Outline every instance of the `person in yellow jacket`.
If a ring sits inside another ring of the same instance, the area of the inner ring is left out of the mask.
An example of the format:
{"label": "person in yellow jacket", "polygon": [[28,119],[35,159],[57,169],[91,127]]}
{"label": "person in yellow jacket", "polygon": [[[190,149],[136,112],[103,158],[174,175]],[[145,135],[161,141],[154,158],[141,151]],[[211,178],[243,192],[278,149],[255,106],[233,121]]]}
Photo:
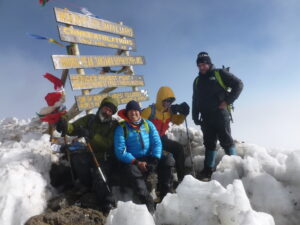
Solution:
{"label": "person in yellow jacket", "polygon": [[163,150],[172,153],[175,159],[176,163],[176,169],[179,182],[182,180],[185,174],[185,170],[184,165],[185,159],[183,147],[181,144],[175,141],[168,139],[166,135],[166,131],[168,130],[170,122],[174,124],[179,125],[183,123],[186,117],[189,113],[189,108],[188,103],[184,102],[180,104],[172,104],[176,99],[173,91],[170,87],[164,86],[159,89],[157,94],[156,103],[151,105],[143,110],[141,116],[146,119],[150,120],[156,127],[160,135],[163,147]]}

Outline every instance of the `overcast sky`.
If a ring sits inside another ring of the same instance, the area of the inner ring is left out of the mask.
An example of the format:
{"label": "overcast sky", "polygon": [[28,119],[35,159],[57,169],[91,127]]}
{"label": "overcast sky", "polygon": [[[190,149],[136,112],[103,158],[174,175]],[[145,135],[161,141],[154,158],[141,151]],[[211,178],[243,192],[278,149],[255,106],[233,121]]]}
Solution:
{"label": "overcast sky", "polygon": [[[155,100],[156,93],[160,86],[169,86],[174,90],[178,103],[185,101],[190,104],[192,95],[192,82],[197,75],[196,56],[200,51],[208,51],[216,67],[231,66],[231,72],[243,80],[245,87],[240,97],[235,104],[233,135],[237,139],[268,147],[300,149],[299,138],[300,128],[300,79],[298,66],[300,57],[300,31],[299,27],[300,15],[300,2],[296,0],[271,0],[267,1],[255,0],[187,0],[151,0],[52,0],[42,8],[36,0],[17,1],[0,0],[0,56],[1,78],[0,99],[1,104],[0,119],[13,116],[19,118],[32,118],[46,103],[43,96],[53,91],[53,86],[41,76],[48,71],[59,77],[62,71],[54,70],[50,55],[56,54],[66,54],[65,49],[56,45],[43,41],[32,39],[26,36],[27,32],[50,37],[59,40],[57,25],[52,8],[57,7],[79,12],[81,7],[85,7],[101,18],[114,22],[122,21],[135,30],[137,51],[132,54],[145,56],[147,65],[135,67],[136,74],[144,75],[146,85],[144,89],[148,90],[150,101],[142,104],[146,107]],[[115,50],[93,47],[85,47],[81,45],[81,55],[113,55]],[[74,95],[81,94],[71,90],[68,83],[66,91],[67,95],[67,108],[74,102]],[[188,123],[192,125],[190,118]]]}

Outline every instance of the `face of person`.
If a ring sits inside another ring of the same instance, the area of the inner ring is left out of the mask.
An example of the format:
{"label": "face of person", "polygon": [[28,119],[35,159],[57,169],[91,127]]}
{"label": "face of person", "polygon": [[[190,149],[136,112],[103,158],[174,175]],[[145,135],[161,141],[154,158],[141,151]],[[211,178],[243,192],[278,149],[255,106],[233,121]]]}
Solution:
{"label": "face of person", "polygon": [[106,119],[111,119],[113,114],[113,113],[112,109],[107,106],[102,106],[100,112],[102,117]]}
{"label": "face of person", "polygon": [[136,122],[140,120],[141,118],[141,113],[137,110],[129,110],[127,113],[127,115],[128,119],[132,122]]}
{"label": "face of person", "polygon": [[165,110],[169,108],[171,105],[173,101],[174,100],[169,98],[167,99],[166,99],[162,101],[162,105]]}
{"label": "face of person", "polygon": [[200,63],[197,65],[201,74],[205,74],[209,71],[210,67],[210,65],[205,63]]}

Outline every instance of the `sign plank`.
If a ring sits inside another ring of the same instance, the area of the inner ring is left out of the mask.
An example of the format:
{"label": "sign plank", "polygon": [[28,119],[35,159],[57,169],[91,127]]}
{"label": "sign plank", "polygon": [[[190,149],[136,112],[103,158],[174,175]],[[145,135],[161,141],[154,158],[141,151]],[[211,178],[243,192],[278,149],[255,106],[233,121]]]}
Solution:
{"label": "sign plank", "polygon": [[70,77],[71,85],[73,90],[87,89],[100,88],[114,87],[127,86],[145,86],[143,76],[137,75],[114,75],[110,74],[104,75],[82,75],[76,74],[78,75],[71,75]]}
{"label": "sign plank", "polygon": [[98,46],[117,49],[126,50],[130,50],[135,51],[136,49],[136,45],[134,40],[120,38],[91,32],[76,29],[68,27],[58,26],[61,41],[62,40],[63,41],[75,43],[85,44],[94,46]]}
{"label": "sign plank", "polygon": [[81,111],[85,110],[99,107],[99,106],[101,102],[105,97],[110,96],[116,99],[117,99],[118,103],[121,104],[127,104],[129,101],[134,100],[139,102],[142,101],[146,101],[150,98],[143,93],[139,91],[135,91],[137,92],[124,92],[105,94],[92,95],[80,96],[75,96],[78,108]]}
{"label": "sign plank", "polygon": [[127,26],[122,25],[108,21],[78,13],[70,11],[66,9],[54,8],[56,18],[57,22],[65,23],[66,24],[78,26],[92,29],[106,32],[128,37],[134,37],[134,33],[133,29]]}
{"label": "sign plank", "polygon": [[60,55],[52,55],[55,70],[56,69],[61,69],[82,68],[104,67],[117,66],[138,65],[143,65],[145,64],[145,60],[143,56],[82,56]]}

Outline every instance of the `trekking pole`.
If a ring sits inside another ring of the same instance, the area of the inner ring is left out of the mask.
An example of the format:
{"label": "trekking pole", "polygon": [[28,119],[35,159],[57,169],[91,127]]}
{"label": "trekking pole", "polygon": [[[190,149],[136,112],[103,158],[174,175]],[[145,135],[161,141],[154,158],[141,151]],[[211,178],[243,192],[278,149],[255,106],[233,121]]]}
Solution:
{"label": "trekking pole", "polygon": [[192,171],[193,174],[192,174],[195,178],[196,176],[196,174],[194,165],[193,160],[193,156],[191,148],[191,143],[189,135],[188,127],[186,118],[185,117],[185,122],[187,134],[188,142],[188,146],[190,154],[191,159]]}
{"label": "trekking pole", "polygon": [[88,147],[88,149],[92,156],[94,162],[101,177],[104,182],[109,193],[111,193],[111,191],[107,183],[107,181],[103,173],[94,153],[89,141],[87,137],[85,137],[86,142]]}

